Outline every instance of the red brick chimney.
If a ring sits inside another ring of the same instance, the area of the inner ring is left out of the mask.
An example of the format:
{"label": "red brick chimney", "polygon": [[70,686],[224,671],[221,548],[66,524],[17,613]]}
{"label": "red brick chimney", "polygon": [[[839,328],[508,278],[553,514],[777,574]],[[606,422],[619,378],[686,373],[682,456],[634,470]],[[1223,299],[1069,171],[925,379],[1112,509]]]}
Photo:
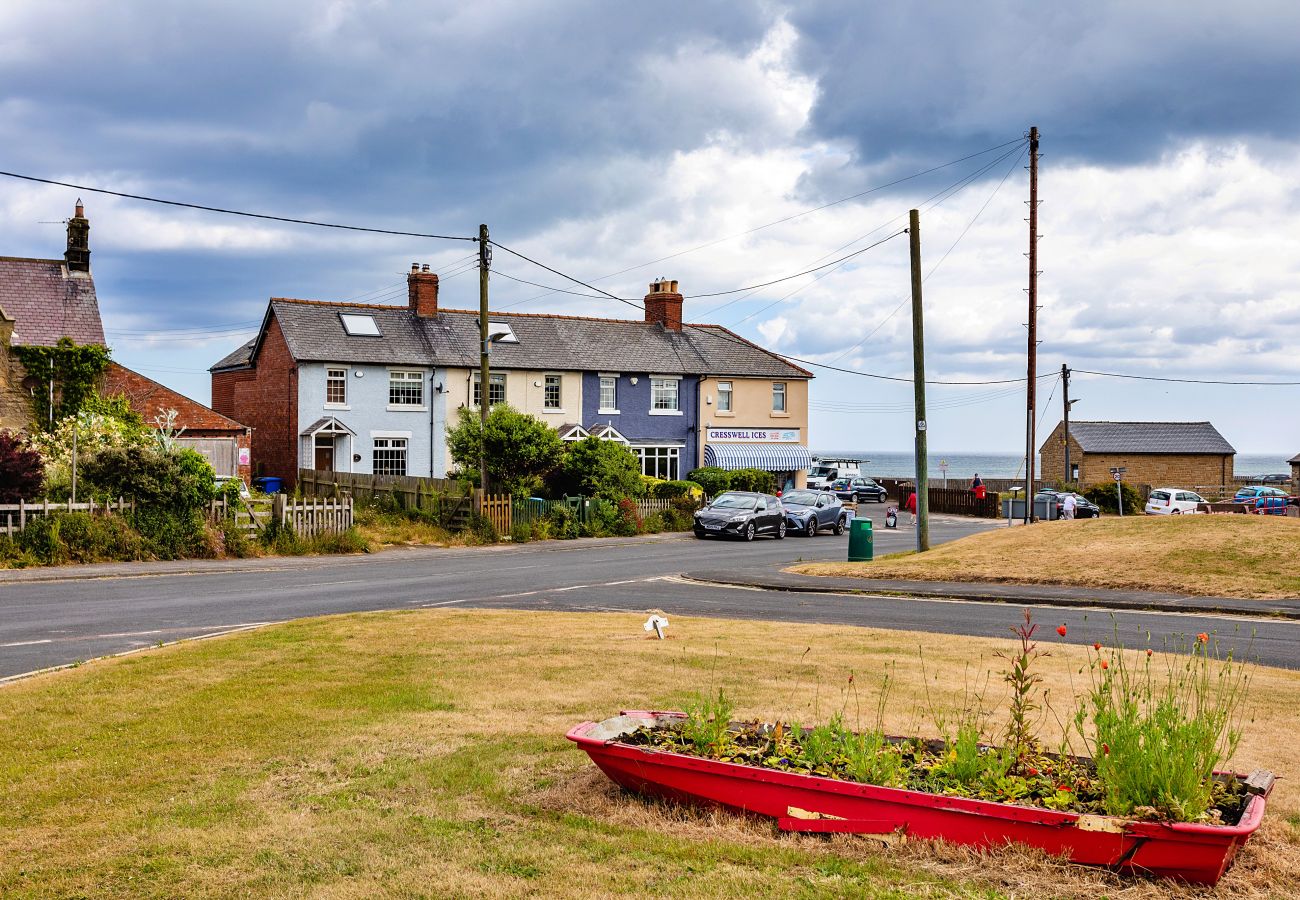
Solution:
{"label": "red brick chimney", "polygon": [[438,313],[438,301],[439,275],[430,272],[428,264],[412,263],[411,269],[408,275],[408,287],[409,309],[419,317],[435,317]]}
{"label": "red brick chimney", "polygon": [[645,321],[649,323],[660,323],[667,329],[681,332],[682,328],[683,295],[678,292],[678,282],[674,280],[666,280],[662,277],[649,285],[650,292],[644,297],[645,309]]}

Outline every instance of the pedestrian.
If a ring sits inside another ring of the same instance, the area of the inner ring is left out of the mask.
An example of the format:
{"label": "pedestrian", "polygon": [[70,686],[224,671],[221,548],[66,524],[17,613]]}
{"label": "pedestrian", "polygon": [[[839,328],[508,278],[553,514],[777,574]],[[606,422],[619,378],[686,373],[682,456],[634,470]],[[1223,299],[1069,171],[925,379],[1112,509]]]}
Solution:
{"label": "pedestrian", "polygon": [[905,505],[905,509],[911,516],[911,524],[915,526],[917,518],[917,494],[914,489],[909,495]]}
{"label": "pedestrian", "polygon": [[1062,503],[1062,515],[1065,520],[1074,520],[1077,506],[1077,502],[1073,493],[1066,493]]}
{"label": "pedestrian", "polygon": [[986,495],[986,489],[978,473],[975,473],[970,489],[975,495],[976,499],[985,499]]}

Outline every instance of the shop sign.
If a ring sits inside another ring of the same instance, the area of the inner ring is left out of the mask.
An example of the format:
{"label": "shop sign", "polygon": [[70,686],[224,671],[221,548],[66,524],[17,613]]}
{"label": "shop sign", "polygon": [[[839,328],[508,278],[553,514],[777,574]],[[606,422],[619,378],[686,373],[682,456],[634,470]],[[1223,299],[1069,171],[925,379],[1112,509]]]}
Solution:
{"label": "shop sign", "polygon": [[761,442],[778,443],[800,443],[800,429],[796,428],[717,428],[709,427],[706,432],[706,441],[713,443],[740,442],[751,443]]}

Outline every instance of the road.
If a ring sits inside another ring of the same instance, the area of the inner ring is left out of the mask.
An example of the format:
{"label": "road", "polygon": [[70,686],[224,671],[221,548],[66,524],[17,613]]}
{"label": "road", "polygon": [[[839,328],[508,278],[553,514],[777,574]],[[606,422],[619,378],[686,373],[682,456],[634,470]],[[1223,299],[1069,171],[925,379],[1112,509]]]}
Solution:
{"label": "road", "polygon": [[[801,560],[844,559],[847,539],[826,534],[813,539],[760,540],[751,544],[673,537],[544,543],[486,548],[394,550],[367,556],[256,560],[232,566],[200,562],[168,575],[146,565],[125,566],[136,575],[23,582],[0,573],[0,678],[180,639],[305,616],[376,610],[446,607],[572,611],[640,611],[655,607],[672,614],[855,625],[969,635],[1004,636],[1019,613],[1012,607],[985,603],[839,594],[795,594],[697,584],[678,577],[692,569],[771,568]],[[1254,631],[1252,652],[1264,663],[1300,669],[1300,623],[1169,614],[1117,613],[1115,620],[1124,634],[1217,631],[1241,644]],[[1037,618],[1053,626],[1065,622],[1080,641],[1109,640],[1113,628],[1109,612],[1043,609]],[[972,520],[936,516],[931,535],[936,544],[994,525]],[[909,548],[912,532],[876,530],[877,554]]]}

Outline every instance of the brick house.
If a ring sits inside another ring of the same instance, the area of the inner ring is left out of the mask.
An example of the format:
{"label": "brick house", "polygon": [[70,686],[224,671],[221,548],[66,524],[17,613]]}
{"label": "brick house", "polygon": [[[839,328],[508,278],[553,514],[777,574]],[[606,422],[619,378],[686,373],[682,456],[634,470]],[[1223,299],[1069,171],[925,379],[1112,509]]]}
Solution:
{"label": "brick house", "polygon": [[25,431],[31,424],[30,396],[36,385],[11,350],[13,346],[53,347],[61,338],[68,337],[78,344],[106,344],[90,267],[88,241],[89,223],[79,200],[73,216],[67,223],[67,247],[63,259],[44,259],[0,257],[0,428]]}
{"label": "brick house", "polygon": [[1086,485],[1109,483],[1113,480],[1109,470],[1113,467],[1125,467],[1124,481],[1135,485],[1164,486],[1190,489],[1228,485],[1232,483],[1235,450],[1210,422],[1129,422],[1071,421],[1069,433],[1071,473],[1065,473],[1064,423],[1058,423],[1040,449],[1040,474],[1045,483],[1060,480]]}
{"label": "brick house", "polygon": [[[445,476],[452,467],[445,434],[460,409],[477,409],[483,397],[478,378],[480,335],[477,311],[439,308],[438,275],[415,265],[408,276],[408,303],[401,307],[272,298],[258,336],[211,367],[213,408],[253,427],[253,451],[262,472],[294,481],[298,467],[370,473]],[[702,452],[702,408],[714,403],[712,393],[702,399],[701,386],[708,377],[762,380],[771,396],[789,397],[792,439],[773,455],[793,482],[809,464],[806,427],[807,372],[721,327],[682,325],[682,298],[674,282],[658,281],[646,296],[644,320],[604,319],[551,314],[491,313],[491,332],[500,336],[493,346],[488,403],[508,402],[574,438],[591,433],[626,444],[638,457],[646,474],[677,479],[696,466]]]}
{"label": "brick house", "polygon": [[141,415],[147,425],[153,425],[171,410],[176,410],[175,427],[184,429],[177,443],[201,453],[209,460],[218,476],[238,475],[248,481],[251,477],[251,429],[165,386],[112,361],[100,382],[99,391],[104,396],[120,396],[125,398],[133,411]]}

